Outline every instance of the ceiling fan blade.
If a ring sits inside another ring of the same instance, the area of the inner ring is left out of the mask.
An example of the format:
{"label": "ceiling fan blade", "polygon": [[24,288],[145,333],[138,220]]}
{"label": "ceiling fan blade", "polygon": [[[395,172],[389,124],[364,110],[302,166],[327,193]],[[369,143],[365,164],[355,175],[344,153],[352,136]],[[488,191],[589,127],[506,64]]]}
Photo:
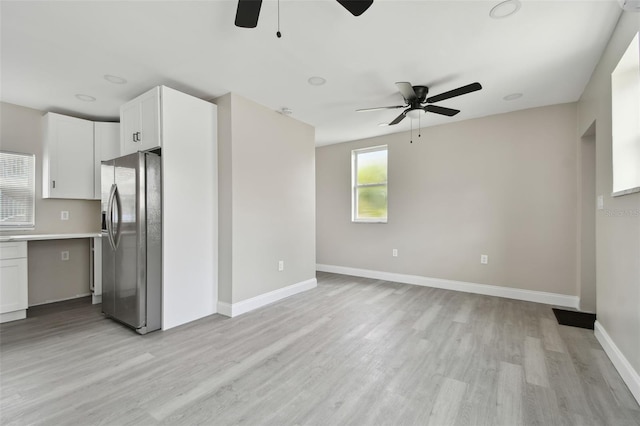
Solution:
{"label": "ceiling fan blade", "polygon": [[407,103],[410,104],[413,100],[417,99],[417,96],[410,82],[396,82],[397,87]]}
{"label": "ceiling fan blade", "polygon": [[256,28],[261,8],[262,0],[238,0],[238,4],[236,16],[235,21],[235,25],[239,27],[246,28]]}
{"label": "ceiling fan blade", "polygon": [[405,111],[402,113],[391,122],[387,125],[395,125],[397,124],[404,119],[406,115],[406,111]]}
{"label": "ceiling fan blade", "polygon": [[471,84],[454,89],[426,99],[426,103],[432,103],[437,102],[469,93],[476,91],[483,89],[482,88],[481,84],[477,82]]}
{"label": "ceiling fan blade", "polygon": [[355,16],[359,16],[367,10],[372,4],[374,0],[337,0],[342,6]]}
{"label": "ceiling fan blade", "polygon": [[389,106],[381,107],[369,108],[359,109],[355,111],[357,112],[364,112],[380,110],[393,109],[404,108],[407,106],[405,105],[399,105],[397,106]]}
{"label": "ceiling fan blade", "polygon": [[461,111],[457,110],[448,108],[434,105],[428,105],[423,108],[425,112],[430,112],[447,116],[453,116],[459,113]]}

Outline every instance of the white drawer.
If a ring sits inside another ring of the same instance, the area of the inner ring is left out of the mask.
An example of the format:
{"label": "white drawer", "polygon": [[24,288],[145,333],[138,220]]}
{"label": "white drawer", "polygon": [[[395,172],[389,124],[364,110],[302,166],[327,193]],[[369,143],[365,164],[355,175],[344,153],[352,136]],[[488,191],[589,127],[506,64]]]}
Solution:
{"label": "white drawer", "polygon": [[27,257],[27,241],[13,241],[11,242],[0,242],[0,260],[10,259],[25,258]]}

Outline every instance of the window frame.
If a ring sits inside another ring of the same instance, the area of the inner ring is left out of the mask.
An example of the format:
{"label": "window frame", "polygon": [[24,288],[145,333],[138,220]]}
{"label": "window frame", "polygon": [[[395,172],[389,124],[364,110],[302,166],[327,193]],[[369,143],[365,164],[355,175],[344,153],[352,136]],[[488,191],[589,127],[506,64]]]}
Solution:
{"label": "window frame", "polygon": [[[36,189],[36,158],[35,154],[16,152],[1,150],[0,153],[24,157],[31,159],[31,168],[29,177],[31,186],[28,190],[28,194],[30,197],[31,204],[26,206],[28,211],[30,209],[30,221],[18,222],[6,222],[0,219],[0,231],[17,230],[31,230],[35,229],[35,219]],[[5,177],[0,175],[0,182]]]}
{"label": "window frame", "polygon": [[637,73],[640,66],[640,56],[638,52],[640,45],[640,32],[637,32],[626,49],[611,74],[612,151],[612,198],[640,192],[640,151],[640,126],[638,126],[637,115],[640,108],[640,81]]}
{"label": "window frame", "polygon": [[[351,181],[351,200],[352,198],[351,219],[352,223],[388,223],[388,170],[389,156],[388,144],[351,150],[352,159],[351,166],[352,183]],[[387,215],[383,218],[358,218],[358,188],[375,187],[380,187],[381,185],[387,188]],[[386,151],[387,173],[387,179],[385,182],[364,184],[358,185],[357,181],[358,169],[358,155],[380,151]]]}

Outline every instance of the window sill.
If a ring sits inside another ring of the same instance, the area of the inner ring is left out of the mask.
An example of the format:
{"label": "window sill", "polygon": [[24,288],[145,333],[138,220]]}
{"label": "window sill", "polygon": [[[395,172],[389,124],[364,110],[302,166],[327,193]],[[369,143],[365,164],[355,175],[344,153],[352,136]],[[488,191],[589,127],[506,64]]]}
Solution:
{"label": "window sill", "polygon": [[633,187],[635,188],[631,188],[624,190],[613,192],[612,192],[611,196],[614,197],[618,197],[634,193],[636,193],[640,192],[640,187]]}
{"label": "window sill", "polygon": [[352,223],[361,224],[385,224],[389,221],[385,220],[352,220]]}

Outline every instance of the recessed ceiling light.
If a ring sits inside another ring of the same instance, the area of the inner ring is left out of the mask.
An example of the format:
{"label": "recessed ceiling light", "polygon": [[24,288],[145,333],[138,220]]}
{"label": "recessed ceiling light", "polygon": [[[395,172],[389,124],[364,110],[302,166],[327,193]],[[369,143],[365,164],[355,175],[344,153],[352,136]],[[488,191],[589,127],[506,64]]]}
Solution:
{"label": "recessed ceiling light", "polygon": [[502,98],[506,101],[510,101],[518,99],[522,97],[524,95],[521,93],[512,93]]}
{"label": "recessed ceiling light", "polygon": [[278,112],[284,115],[291,115],[293,112],[290,108],[284,107],[278,111]]}
{"label": "recessed ceiling light", "polygon": [[95,97],[83,94],[76,94],[75,97],[80,100],[83,101],[88,102],[92,102],[96,101],[96,99]]}
{"label": "recessed ceiling light", "polygon": [[326,83],[326,79],[323,78],[318,76],[313,76],[308,79],[308,83],[315,86],[320,86],[325,84]]}
{"label": "recessed ceiling light", "polygon": [[490,11],[489,16],[495,19],[505,18],[514,14],[521,8],[521,2],[518,0],[506,0],[494,6]]}
{"label": "recessed ceiling light", "polygon": [[127,80],[123,78],[118,76],[112,75],[106,74],[108,75],[104,75],[104,79],[112,83],[117,84],[123,84],[127,83]]}

